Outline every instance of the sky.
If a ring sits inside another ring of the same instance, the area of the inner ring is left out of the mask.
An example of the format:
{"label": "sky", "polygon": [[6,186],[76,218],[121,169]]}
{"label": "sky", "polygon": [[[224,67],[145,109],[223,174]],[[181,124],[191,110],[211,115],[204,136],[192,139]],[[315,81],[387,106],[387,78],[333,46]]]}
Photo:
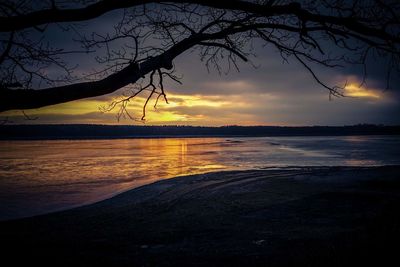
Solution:
{"label": "sky", "polygon": [[[182,77],[182,85],[168,80],[164,85],[170,103],[159,101],[157,107],[153,107],[154,102],[150,102],[146,110],[146,119],[141,121],[142,109],[146,95],[141,95],[132,100],[128,107],[129,112],[133,118],[117,118],[117,110],[102,113],[101,109],[120,97],[127,89],[122,89],[110,95],[76,101],[33,110],[24,111],[32,120],[26,120],[21,111],[13,111],[0,114],[3,118],[7,117],[16,123],[45,124],[65,124],[74,123],[152,125],[188,125],[211,126],[236,125],[282,125],[289,126],[312,125],[351,125],[363,123],[373,124],[400,125],[400,93],[399,82],[395,81],[390,89],[386,90],[382,70],[386,65],[381,61],[373,61],[369,70],[370,74],[366,84],[360,87],[361,77],[358,70],[353,68],[337,69],[316,68],[318,74],[330,85],[347,83],[344,93],[347,97],[329,97],[329,92],[316,82],[307,70],[294,61],[284,62],[278,53],[272,49],[256,44],[255,52],[256,56],[251,58],[253,64],[239,62],[240,71],[232,70],[228,73],[223,72],[219,74],[212,69],[208,70],[197,54],[186,52],[174,61],[177,75]],[[49,35],[59,43],[69,43],[71,38],[67,34],[54,32]],[[109,26],[112,14],[99,19],[91,28],[100,28]],[[74,58],[83,69],[90,69],[95,63]]]}

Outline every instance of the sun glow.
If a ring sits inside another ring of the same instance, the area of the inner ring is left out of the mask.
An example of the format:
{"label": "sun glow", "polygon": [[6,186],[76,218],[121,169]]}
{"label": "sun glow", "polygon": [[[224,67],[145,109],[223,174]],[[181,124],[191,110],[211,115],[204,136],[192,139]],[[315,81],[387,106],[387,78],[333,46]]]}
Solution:
{"label": "sun glow", "polygon": [[[104,101],[96,100],[78,100],[80,101],[75,101],[54,105],[36,109],[27,110],[26,113],[30,115],[46,115],[50,114],[69,115],[78,115],[90,113],[94,112],[98,112],[100,106],[104,105],[105,103]],[[13,111],[5,112],[4,115],[19,115],[21,111],[17,111]]]}
{"label": "sun glow", "polygon": [[157,110],[156,112],[150,111],[146,116],[146,120],[153,121],[165,122],[182,121],[186,121],[190,119],[188,115],[184,114],[180,114],[176,112],[164,111],[159,111]]}
{"label": "sun glow", "polygon": [[182,95],[168,94],[170,100],[169,103],[170,104],[165,106],[166,108],[171,107],[183,106],[188,107],[194,107],[198,106],[209,107],[220,107],[229,103],[226,101],[221,100],[220,97],[215,97],[207,96],[207,97],[200,95]]}
{"label": "sun glow", "polygon": [[[154,124],[173,123],[186,122],[190,123],[207,119],[207,115],[199,114],[199,109],[204,110],[232,106],[231,102],[218,96],[213,96],[174,94],[168,94],[168,103],[160,100],[154,108],[155,99],[151,100],[146,107],[145,120]],[[112,110],[104,112],[112,101],[118,101],[121,97],[113,99],[111,98],[103,100],[91,99],[85,99],[46,107],[37,109],[27,110],[26,113],[31,118],[46,118],[55,116],[72,118],[74,117],[82,119],[83,116],[89,116],[91,121],[106,123],[118,123],[118,111],[120,107],[118,105]],[[143,107],[146,101],[146,96],[137,96],[128,103],[126,110],[130,115],[119,117],[120,121],[126,122],[131,118],[140,122],[143,115]],[[1,114],[7,116],[15,118],[23,117],[22,112],[14,110]]]}
{"label": "sun glow", "polygon": [[345,95],[351,97],[364,98],[368,98],[377,99],[381,98],[381,95],[376,90],[368,88],[362,87],[354,83],[351,83],[345,87]]}

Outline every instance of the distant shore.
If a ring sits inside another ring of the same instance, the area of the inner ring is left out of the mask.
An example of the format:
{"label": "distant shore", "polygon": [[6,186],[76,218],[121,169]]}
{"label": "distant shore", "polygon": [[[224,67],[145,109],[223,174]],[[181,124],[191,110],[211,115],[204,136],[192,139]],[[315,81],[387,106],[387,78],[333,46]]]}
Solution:
{"label": "distant shore", "polygon": [[116,139],[139,138],[186,138],[217,137],[258,137],[313,136],[339,136],[362,135],[400,135],[400,126],[391,126],[363,124],[350,126],[228,126],[214,127],[192,126],[148,126],[126,125],[100,125],[78,124],[50,125],[11,125],[0,125],[0,140],[49,140],[72,139]]}
{"label": "distant shore", "polygon": [[379,167],[300,167],[296,169],[231,171],[202,174],[165,180],[134,189],[107,200],[77,209],[24,219],[0,223],[0,237],[5,245],[2,261],[33,265],[37,263],[41,266],[353,266],[374,264],[381,266],[390,263],[394,266],[400,263],[397,250],[400,239],[400,166]]}

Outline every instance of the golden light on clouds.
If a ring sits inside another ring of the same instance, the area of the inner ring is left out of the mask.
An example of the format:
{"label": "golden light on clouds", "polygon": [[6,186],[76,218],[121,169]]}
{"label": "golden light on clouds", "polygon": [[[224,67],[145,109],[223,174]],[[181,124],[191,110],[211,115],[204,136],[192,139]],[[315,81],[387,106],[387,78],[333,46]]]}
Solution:
{"label": "golden light on clouds", "polygon": [[[146,109],[146,115],[145,119],[151,123],[160,124],[164,122],[193,122],[207,119],[207,116],[200,114],[194,114],[188,111],[191,109],[197,109],[220,108],[224,106],[229,106],[233,104],[220,97],[216,96],[188,95],[172,94],[168,94],[169,103],[168,104],[163,101],[159,101],[156,108],[154,107],[155,99],[149,102]],[[85,99],[26,111],[30,117],[45,117],[46,115],[59,116],[66,116],[75,117],[88,115],[95,116],[97,122],[103,118],[105,123],[117,123],[116,113],[118,112],[119,107],[117,106],[112,110],[105,113],[101,111],[110,105],[112,99],[106,100]],[[143,114],[143,106],[146,100],[146,96],[138,96],[130,101],[127,110],[132,118],[139,121]],[[2,113],[3,116],[22,116],[21,111],[16,110]],[[118,100],[118,97],[113,100]]]}
{"label": "golden light on clouds", "polygon": [[[96,112],[100,109],[98,108],[106,103],[100,100],[94,100],[90,99],[88,100],[81,100],[75,101],[44,107],[43,108],[27,110],[26,113],[30,115],[46,115],[50,114],[71,115],[78,115]],[[6,116],[20,114],[20,111],[13,110],[8,112],[2,113]]]}
{"label": "golden light on clouds", "polygon": [[345,93],[344,91],[345,96],[360,98],[364,98],[377,99],[381,98],[381,94],[378,91],[378,90],[367,88],[361,86],[361,88],[358,84],[354,83],[349,83],[344,89]]}
{"label": "golden light on clouds", "polygon": [[190,116],[189,116],[185,114],[180,114],[176,112],[164,111],[155,110],[157,111],[150,110],[152,111],[147,112],[146,115],[146,120],[150,121],[163,122],[177,122],[186,121],[190,120]]}
{"label": "golden light on clouds", "polygon": [[[194,113],[189,111],[195,109],[215,109],[220,108],[229,107],[232,103],[217,96],[188,95],[172,94],[168,94],[168,98],[169,100],[168,104],[162,101],[160,101],[155,109],[151,105],[148,109],[146,113],[146,120],[153,123],[172,122],[194,122],[208,119],[206,115],[200,114],[192,114]],[[142,98],[139,102],[144,101]],[[141,112],[138,110],[134,112]]]}
{"label": "golden light on clouds", "polygon": [[[143,107],[147,98],[146,92],[131,99],[126,108],[130,115],[118,116],[119,105],[109,112],[102,112],[102,107],[107,107],[114,101],[121,100],[122,96],[107,96],[76,101],[33,110],[26,110],[25,113],[31,117],[38,119],[33,122],[26,122],[21,111],[12,111],[0,114],[17,123],[40,123],[45,124],[50,123],[127,124],[168,125],[187,125],[210,126],[235,125],[294,125],[325,124],[324,118],[315,112],[314,107],[326,111],[332,110],[336,112],[341,111],[344,119],[350,121],[347,112],[351,109],[342,108],[350,104],[353,111],[359,109],[366,112],[387,105],[392,106],[398,103],[391,94],[375,87],[360,87],[357,77],[347,76],[340,79],[349,81],[342,93],[350,98],[344,98],[331,104],[326,104],[326,95],[324,91],[303,95],[298,93],[294,99],[288,94],[289,90],[282,92],[268,88],[261,90],[262,85],[257,86],[251,82],[245,81],[205,82],[206,87],[199,87],[197,91],[191,88],[181,89],[181,93],[176,93],[171,89],[166,89],[168,100],[168,105],[161,97],[155,109],[156,97],[149,101],[146,110],[145,121],[141,120],[143,113]],[[351,123],[360,123],[360,115],[352,118]]]}
{"label": "golden light on clouds", "polygon": [[165,105],[162,106],[166,108],[171,108],[179,106],[190,107],[221,107],[225,105],[229,105],[230,103],[229,101],[225,100],[218,96],[205,96],[197,94],[195,95],[184,95],[172,94],[168,94],[169,102],[169,104]]}
{"label": "golden light on clouds", "polygon": [[[124,114],[119,117],[120,106],[117,106],[112,110],[105,112],[112,102],[121,100],[123,96],[111,97],[105,97],[98,99],[86,99],[25,111],[28,116],[32,118],[38,118],[38,120],[29,123],[86,123],[109,124],[128,124],[147,123],[153,125],[201,125],[205,126],[232,125],[236,124],[245,125],[258,125],[261,123],[256,114],[250,114],[256,109],[260,102],[265,103],[276,100],[271,94],[249,93],[245,95],[237,94],[220,95],[214,94],[200,95],[202,94],[186,94],[168,93],[167,89],[168,104],[161,97],[156,107],[154,105],[156,101],[155,97],[149,101],[146,110],[145,120],[141,120],[143,113],[143,105],[145,104],[147,95],[139,95],[130,100],[126,108],[130,116]],[[25,123],[23,115],[21,111],[12,111],[3,114],[3,116],[8,116],[14,121]],[[227,82],[226,86],[230,88],[244,84],[238,83]],[[223,87],[223,83],[213,84],[216,86]]]}
{"label": "golden light on clouds", "polygon": [[[173,100],[174,99],[181,99],[180,104],[181,106],[192,107],[200,106],[209,107],[220,107],[227,103],[226,101],[222,101],[219,99],[213,99],[209,97],[207,98],[203,96],[199,95],[172,95]],[[177,104],[173,102],[172,106]]]}

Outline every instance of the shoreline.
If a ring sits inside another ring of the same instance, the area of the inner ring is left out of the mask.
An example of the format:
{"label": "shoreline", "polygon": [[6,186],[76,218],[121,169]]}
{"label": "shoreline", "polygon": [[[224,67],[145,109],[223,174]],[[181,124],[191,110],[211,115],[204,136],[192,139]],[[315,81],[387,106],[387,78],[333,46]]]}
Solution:
{"label": "shoreline", "polygon": [[397,259],[394,244],[400,241],[400,216],[396,213],[400,208],[400,165],[376,167],[305,167],[295,170],[270,170],[225,171],[178,177],[160,181],[132,189],[100,202],[69,210],[16,220],[0,222],[0,236],[7,245],[5,257],[18,251],[23,257],[14,260],[23,263],[39,263],[43,266],[57,265],[64,266],[108,265],[115,266],[251,266],[286,266],[347,266],[358,263],[368,263],[376,260]]}
{"label": "shoreline", "polygon": [[[43,211],[39,213],[34,214],[8,218],[4,219],[0,219],[0,223],[4,222],[21,220],[28,219],[36,217],[45,216],[55,214],[62,212],[66,212],[77,209],[98,204],[98,203],[108,201],[121,195],[140,188],[143,187],[151,186],[154,184],[162,183],[168,180],[189,179],[192,177],[207,175],[217,176],[222,175],[233,172],[238,173],[253,172],[261,171],[259,172],[270,171],[309,171],[314,172],[318,171],[339,169],[354,170],[364,170],[374,168],[392,168],[400,167],[400,165],[391,164],[389,165],[381,165],[359,166],[350,166],[324,165],[318,166],[314,165],[306,166],[299,166],[295,165],[267,167],[251,169],[243,169],[223,170],[213,171],[202,173],[176,176],[163,178],[159,180],[145,184],[136,186],[125,190],[109,194],[105,197],[98,200],[87,201],[87,202],[81,204],[77,204],[50,211]],[[179,181],[176,185],[179,186]]]}
{"label": "shoreline", "polygon": [[281,137],[351,137],[355,136],[378,137],[400,137],[400,133],[390,134],[363,133],[362,133],[356,134],[294,134],[266,135],[140,135],[134,136],[130,135],[126,136],[68,136],[46,137],[0,137],[0,141],[55,141],[64,140],[68,141],[91,140],[113,140],[136,139],[165,139],[172,138],[170,139],[191,138],[264,138],[268,137],[272,138]]}
{"label": "shoreline", "polygon": [[340,136],[363,135],[400,135],[400,125],[384,125],[364,124],[337,126],[263,126],[242,126],[232,125],[211,127],[213,126],[202,126],[166,125],[159,126],[143,125],[107,125],[85,124],[39,124],[25,125],[0,125],[0,139],[89,139],[95,139],[146,138],[196,137],[228,137],[243,136],[254,137],[301,136]]}

